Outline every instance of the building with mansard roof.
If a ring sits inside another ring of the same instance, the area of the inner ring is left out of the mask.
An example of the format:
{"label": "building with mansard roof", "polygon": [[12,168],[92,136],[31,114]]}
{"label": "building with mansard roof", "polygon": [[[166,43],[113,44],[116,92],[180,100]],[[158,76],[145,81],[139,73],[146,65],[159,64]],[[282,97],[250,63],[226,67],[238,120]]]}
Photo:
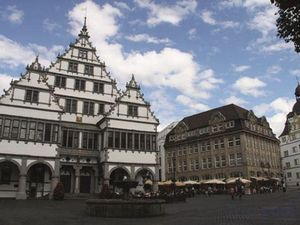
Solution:
{"label": "building with mansard roof", "polygon": [[247,110],[238,106],[231,104],[190,116],[186,117],[179,122],[168,134],[165,141],[166,169],[166,179],[193,180],[205,180],[215,178],[241,177],[248,178],[266,177],[278,180],[281,176],[281,171],[279,142],[273,133],[265,117],[258,118],[251,110]]}
{"label": "building with mansard roof", "polygon": [[140,88],[133,76],[127,84],[124,93],[117,89],[116,82],[107,71],[105,65],[96,54],[96,50],[89,39],[86,22],[74,43],[47,68],[42,67],[37,58],[31,65],[26,67],[26,71],[18,80],[12,81],[9,89],[4,92],[0,99],[0,197],[13,197],[21,199],[51,196],[56,185],[59,180],[63,183],[66,193],[77,194],[84,193],[88,194],[100,192],[104,184],[111,187],[126,176],[129,179],[141,182],[147,179],[152,179],[154,183],[158,180],[158,165],[156,141],[158,120],[150,109],[150,105],[144,98]]}
{"label": "building with mansard roof", "polygon": [[296,101],[291,112],[288,113],[284,129],[279,137],[281,142],[280,149],[281,147],[281,156],[282,166],[284,174],[284,180],[289,187],[293,186],[296,187],[297,183],[300,184],[300,87],[299,83],[295,90]]}

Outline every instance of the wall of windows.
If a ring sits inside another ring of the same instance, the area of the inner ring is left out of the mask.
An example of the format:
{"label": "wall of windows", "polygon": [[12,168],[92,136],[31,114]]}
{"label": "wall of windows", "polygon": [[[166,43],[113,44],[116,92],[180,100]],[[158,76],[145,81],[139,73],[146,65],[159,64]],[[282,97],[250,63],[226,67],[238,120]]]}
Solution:
{"label": "wall of windows", "polygon": [[46,122],[42,121],[38,121],[23,119],[6,117],[0,117],[0,138],[17,140],[32,141],[40,142],[57,143],[59,134],[59,125],[54,123]]}
{"label": "wall of windows", "polygon": [[98,150],[99,148],[99,135],[98,133],[90,132],[83,132],[82,137],[82,147],[83,149],[94,150]]}
{"label": "wall of windows", "polygon": [[152,134],[148,134],[136,132],[111,131],[108,131],[107,136],[107,147],[111,148],[124,149],[138,150],[155,151],[156,149],[156,135]]}
{"label": "wall of windows", "polygon": [[78,148],[79,146],[79,131],[66,129],[62,131],[62,146],[68,148]]}

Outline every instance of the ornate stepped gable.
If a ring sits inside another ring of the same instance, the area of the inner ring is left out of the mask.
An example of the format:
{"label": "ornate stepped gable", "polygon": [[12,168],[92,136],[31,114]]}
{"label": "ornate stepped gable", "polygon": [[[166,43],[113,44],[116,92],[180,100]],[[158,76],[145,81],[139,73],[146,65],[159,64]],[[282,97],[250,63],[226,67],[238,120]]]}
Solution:
{"label": "ornate stepped gable", "polygon": [[[88,33],[86,25],[86,20],[83,27],[74,43],[71,43],[62,55],[59,54],[56,61],[51,63],[50,67],[46,69],[48,74],[56,74],[69,76],[73,77],[75,76],[79,78],[80,77],[98,80],[112,84],[114,88],[111,94],[114,95],[120,94],[116,87],[116,80],[111,78],[110,73],[111,72],[107,72],[105,62],[101,62],[99,58],[96,53],[96,48],[92,46],[92,44],[89,39],[90,37]],[[73,71],[66,67],[63,67],[62,62],[71,62],[78,63],[78,67],[83,65],[81,64],[89,65],[94,67],[94,73],[92,74],[84,73],[88,71],[81,70],[77,72]]]}
{"label": "ornate stepped gable", "polygon": [[[37,110],[57,111],[58,112],[63,113],[63,108],[58,104],[57,99],[53,94],[54,90],[48,83],[45,74],[45,68],[42,67],[38,60],[38,55],[34,62],[26,67],[26,73],[23,75],[17,80],[12,80],[10,84],[11,85],[9,89],[4,91],[4,95],[1,96],[0,101],[0,105],[5,105],[13,107],[15,106],[19,106],[23,108],[29,108]],[[34,90],[37,93],[33,93]],[[26,93],[29,91],[31,93]],[[31,99],[28,98],[31,97]]]}
{"label": "ornate stepped gable", "polygon": [[[133,120],[140,121],[144,121],[149,123],[158,124],[159,124],[159,120],[155,117],[154,113],[150,110],[150,106],[149,102],[145,101],[143,97],[143,95],[140,90],[140,87],[135,80],[134,75],[132,75],[132,77],[130,81],[126,84],[126,91],[122,93],[120,97],[116,99],[116,103],[112,106],[110,110],[105,116],[105,118],[115,119],[119,118],[120,119],[135,121]],[[138,107],[139,113],[138,111],[136,116],[134,111],[132,115],[127,111],[129,110],[129,106],[134,106]],[[98,122],[101,123],[102,121]]]}

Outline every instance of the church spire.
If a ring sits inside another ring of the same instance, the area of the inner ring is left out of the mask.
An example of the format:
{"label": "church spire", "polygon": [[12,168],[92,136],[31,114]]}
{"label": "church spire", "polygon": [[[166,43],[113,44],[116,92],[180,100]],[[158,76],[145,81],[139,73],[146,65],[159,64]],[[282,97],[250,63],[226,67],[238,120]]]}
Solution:
{"label": "church spire", "polygon": [[87,30],[87,25],[86,24],[87,18],[85,15],[84,19],[84,23],[79,35],[79,37],[84,37],[89,38],[90,37]]}

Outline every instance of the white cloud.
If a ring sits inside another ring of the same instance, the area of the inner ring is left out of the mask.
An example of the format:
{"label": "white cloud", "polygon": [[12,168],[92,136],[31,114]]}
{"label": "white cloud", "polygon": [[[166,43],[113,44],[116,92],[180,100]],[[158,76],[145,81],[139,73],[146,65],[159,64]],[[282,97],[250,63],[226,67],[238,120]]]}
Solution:
{"label": "white cloud", "polygon": [[157,44],[168,44],[168,45],[172,44],[172,41],[168,38],[162,38],[162,39],[148,35],[149,34],[139,34],[135,35],[132,35],[124,37],[128,40],[135,42],[143,42]]}
{"label": "white cloud", "polygon": [[230,21],[218,21],[214,18],[213,17],[213,12],[207,10],[203,10],[200,16],[200,17],[204,23],[215,26],[216,25],[220,26],[225,29],[228,28],[234,28],[239,26],[239,24],[238,22]]}
{"label": "white cloud", "polygon": [[264,39],[268,39],[267,38],[271,31],[272,32],[276,30],[276,21],[277,17],[275,14],[277,11],[276,7],[266,7],[263,11],[259,11],[255,13],[255,15],[248,25],[249,25],[250,29],[259,31],[262,35],[263,40]]}
{"label": "white cloud", "polygon": [[295,102],[295,100],[284,97],[280,97],[270,102],[272,103],[265,103],[258,105],[253,108],[254,111],[257,116],[262,116],[268,114],[267,119],[268,120],[273,131],[277,136],[279,136],[283,130],[286,119],[286,115],[291,111],[293,106]]}
{"label": "white cloud", "polygon": [[300,76],[300,69],[294,69],[296,70],[291,70],[290,73],[295,76]]}
{"label": "white cloud", "polygon": [[50,32],[56,31],[55,30],[60,28],[61,26],[55,22],[49,20],[51,19],[47,18],[45,20],[44,18],[43,25],[44,29],[45,29]]}
{"label": "white cloud", "polygon": [[1,74],[0,72],[0,95],[4,94],[3,93],[3,89],[7,90],[10,86],[10,83],[12,79],[13,79],[15,78],[11,76],[6,74]]}
{"label": "white cloud", "polygon": [[6,19],[12,23],[15,24],[21,24],[23,22],[24,16],[24,12],[21,10],[17,9],[17,8],[14,4],[13,6],[9,6],[8,5],[7,10],[5,14],[7,13],[7,15],[5,15]]}
{"label": "white cloud", "polygon": [[292,43],[286,43],[282,41],[280,42],[274,43],[267,45],[263,46],[262,51],[270,53],[275,52],[281,51],[284,50],[293,50],[294,48]]}
{"label": "white cloud", "polygon": [[117,21],[120,15],[120,11],[107,3],[102,7],[91,1],[87,1],[76,5],[69,13],[69,23],[71,27],[70,31],[74,36],[78,34],[81,29],[84,15],[82,9],[87,7],[89,12],[89,17],[94,20],[87,20],[88,29],[93,43],[100,51],[101,59],[106,61],[110,71],[112,72],[113,77],[117,78],[121,85],[128,81],[130,74],[135,74],[138,81],[143,85],[151,87],[167,87],[191,97],[206,99],[211,97],[210,91],[223,81],[220,78],[219,80],[211,69],[203,70],[197,63],[191,53],[184,52],[175,48],[166,47],[159,51],[136,52],[125,52],[122,45],[116,42],[110,43],[111,39],[118,34],[119,27]]}
{"label": "white cloud", "polygon": [[124,2],[114,2],[113,4],[117,7],[121,9],[128,10],[128,11],[132,11],[132,9]]}
{"label": "white cloud", "polygon": [[64,47],[55,45],[49,49],[43,46],[31,43],[26,46],[25,46],[10,39],[2,35],[0,35],[0,49],[9,49],[9,51],[0,51],[0,67],[6,66],[13,67],[17,67],[17,66],[30,64],[35,58],[36,55],[39,55],[40,61],[43,65],[47,66],[49,65],[51,60],[53,60],[58,53],[64,49],[62,48]]}
{"label": "white cloud", "polygon": [[217,22],[213,17],[213,13],[210,11],[203,11],[200,16],[200,17],[202,20],[204,22],[210,25],[216,25],[217,23]]}
{"label": "white cloud", "polygon": [[188,33],[188,37],[191,41],[192,40],[197,38],[197,32],[196,28],[193,28],[189,30]]}
{"label": "white cloud", "polygon": [[241,7],[245,7],[250,10],[252,10],[259,7],[263,7],[271,4],[269,0],[227,0],[225,1],[221,1],[219,5],[221,9],[224,8]]}
{"label": "white cloud", "polygon": [[189,97],[184,95],[179,95],[176,97],[176,101],[188,108],[195,110],[195,112],[199,112],[206,111],[210,109],[209,106],[206,105],[201,103],[197,102]]}
{"label": "white cloud", "polygon": [[243,94],[245,95],[249,95],[255,97],[257,97],[265,95],[265,94],[264,90],[261,89],[267,85],[262,81],[257,78],[245,77],[241,77],[233,84],[233,88],[239,91]]}
{"label": "white cloud", "polygon": [[197,6],[197,1],[193,0],[176,1],[176,2],[170,5],[162,4],[158,4],[153,1],[149,0],[135,0],[135,1],[140,8],[143,8],[149,10],[148,15],[147,24],[151,26],[155,26],[161,23],[169,23],[173,25],[177,25],[186,17],[195,11]]}
{"label": "white cloud", "polygon": [[227,105],[230,104],[235,104],[239,106],[243,106],[248,103],[248,102],[241,98],[235,96],[231,96],[223,100],[220,100],[220,103]]}
{"label": "white cloud", "polygon": [[270,74],[277,74],[282,71],[282,68],[281,67],[277,65],[274,65],[272,66],[267,69],[267,73]]}
{"label": "white cloud", "polygon": [[235,72],[243,72],[251,68],[249,65],[233,65],[233,68]]}

